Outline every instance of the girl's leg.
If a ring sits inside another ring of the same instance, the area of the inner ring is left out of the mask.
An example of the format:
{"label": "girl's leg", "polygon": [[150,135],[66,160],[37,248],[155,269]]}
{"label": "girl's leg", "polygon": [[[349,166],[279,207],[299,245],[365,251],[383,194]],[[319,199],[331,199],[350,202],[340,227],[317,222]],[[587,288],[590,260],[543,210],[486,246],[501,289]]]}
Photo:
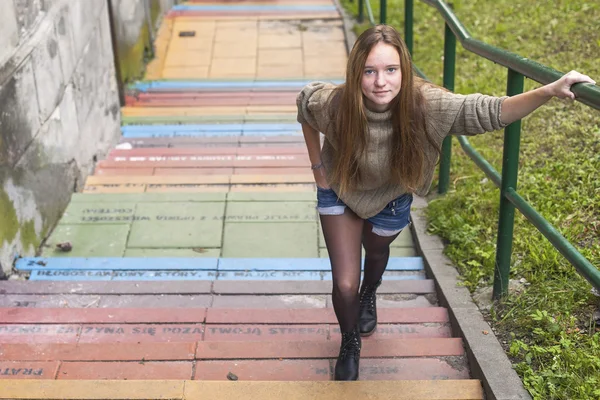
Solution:
{"label": "girl's leg", "polygon": [[334,309],[342,332],[349,332],[355,329],[358,322],[359,304],[358,291],[360,282],[361,240],[363,220],[347,207],[342,215],[320,215],[323,232],[331,264],[333,280],[333,286],[332,297]]}
{"label": "girl's leg", "polygon": [[389,246],[398,234],[388,237],[380,236],[372,232],[372,223],[366,222],[363,229],[363,245],[365,248],[365,255],[364,276],[359,299],[360,306],[359,321],[359,331],[362,336],[368,336],[375,332],[377,324],[376,291],[381,281],[382,276],[387,266],[389,258],[390,250]]}
{"label": "girl's leg", "polygon": [[370,222],[365,222],[362,235],[362,242],[365,249],[365,262],[364,269],[363,286],[372,286],[377,284],[385,271],[389,259],[391,243],[398,237],[399,233],[395,235],[387,237],[379,236],[372,232],[372,226]]}

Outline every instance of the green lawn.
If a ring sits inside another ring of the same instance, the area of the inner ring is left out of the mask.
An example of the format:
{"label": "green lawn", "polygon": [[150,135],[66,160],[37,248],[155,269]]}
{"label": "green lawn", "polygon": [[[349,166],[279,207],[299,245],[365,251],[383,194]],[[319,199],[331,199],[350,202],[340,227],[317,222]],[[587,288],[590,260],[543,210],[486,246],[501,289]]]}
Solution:
{"label": "green lawn", "polygon": [[[589,285],[531,224],[517,212],[513,250],[511,279],[525,279],[529,284],[521,295],[514,294],[491,310],[489,318],[497,334],[507,341],[505,347],[525,385],[535,399],[600,399],[600,333],[591,316],[600,300],[591,294]],[[523,121],[518,192],[569,240],[593,265],[600,265],[600,112],[576,102],[553,100]],[[463,0],[454,2],[454,11],[474,38],[511,51],[564,72],[576,69],[600,81],[600,1],[548,0],[543,2],[504,0]],[[431,201],[428,210],[430,231],[444,238],[447,244],[446,253],[459,268],[466,286],[472,291],[491,285],[496,244],[499,191],[461,150],[454,140],[449,194]],[[441,84],[444,24],[436,9],[415,0],[414,63],[435,83]],[[455,91],[461,93],[478,92],[495,95],[505,95],[506,69],[466,51],[458,44]],[[502,131],[470,139],[471,143],[500,172],[503,138]],[[404,1],[390,0],[388,4],[388,22],[403,32]],[[343,0],[343,5],[356,16],[357,1]],[[539,86],[537,82],[526,80],[526,90]],[[378,4],[372,4],[378,21]],[[365,25],[355,27],[359,33]]]}

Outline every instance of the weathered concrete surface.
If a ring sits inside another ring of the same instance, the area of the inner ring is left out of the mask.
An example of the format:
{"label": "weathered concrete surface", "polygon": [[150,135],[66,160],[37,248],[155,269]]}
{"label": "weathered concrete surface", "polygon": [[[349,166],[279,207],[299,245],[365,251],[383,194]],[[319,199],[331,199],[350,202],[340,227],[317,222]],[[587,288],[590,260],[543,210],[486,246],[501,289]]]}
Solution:
{"label": "weathered concrete surface", "polygon": [[151,30],[148,27],[147,21],[150,20],[152,25],[152,31],[154,31],[158,17],[168,10],[175,4],[175,0],[111,0],[114,17],[114,28],[117,41],[117,48],[120,72],[123,81],[127,81],[141,77],[144,66],[144,60],[145,52],[150,49],[151,44],[150,35]]}
{"label": "weathered concrete surface", "polygon": [[92,168],[95,160],[100,157],[118,140],[120,123],[119,108],[107,6],[103,1],[88,2],[61,0],[7,0],[2,2],[0,17],[0,276],[9,272],[15,255],[32,255],[47,233],[56,223],[69,200],[71,193],[81,185]]}

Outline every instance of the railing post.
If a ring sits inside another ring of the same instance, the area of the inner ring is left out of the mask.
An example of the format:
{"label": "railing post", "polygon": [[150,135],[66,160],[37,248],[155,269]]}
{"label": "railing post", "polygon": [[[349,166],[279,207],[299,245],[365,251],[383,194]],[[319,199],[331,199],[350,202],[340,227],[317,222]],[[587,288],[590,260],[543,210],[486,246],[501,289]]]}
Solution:
{"label": "railing post", "polygon": [[364,20],[364,1],[366,0],[358,0],[358,15],[357,19],[358,23],[362,23]]}
{"label": "railing post", "polygon": [[386,23],[387,15],[387,0],[380,0],[380,24],[384,24]]}
{"label": "railing post", "polygon": [[[452,91],[454,90],[455,74],[455,65],[456,39],[448,24],[445,24],[444,62],[443,83],[444,87]],[[442,194],[447,192],[449,184],[452,140],[452,136],[448,136],[443,140],[441,158],[439,170],[439,176],[438,193]]]}
{"label": "railing post", "polygon": [[[504,135],[504,142],[500,202],[497,243],[495,263],[493,294],[493,299],[500,299],[508,294],[508,287],[513,236],[515,206],[509,201],[505,195],[506,191],[510,188],[517,190],[517,185],[520,141],[521,121],[519,120],[512,123],[505,128]],[[507,82],[507,95],[511,96],[519,94],[523,92],[524,84],[524,76],[510,69],[509,68]]]}
{"label": "railing post", "polygon": [[413,0],[405,0],[405,37],[404,39],[409,52],[412,56],[413,52]]}

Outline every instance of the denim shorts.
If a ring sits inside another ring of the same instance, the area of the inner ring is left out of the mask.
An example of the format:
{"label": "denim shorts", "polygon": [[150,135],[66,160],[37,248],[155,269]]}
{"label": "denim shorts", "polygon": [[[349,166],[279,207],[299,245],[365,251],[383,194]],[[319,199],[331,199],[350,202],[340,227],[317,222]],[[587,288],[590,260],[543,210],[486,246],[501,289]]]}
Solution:
{"label": "denim shorts", "polygon": [[[413,197],[411,193],[406,193],[386,205],[383,210],[376,215],[366,220],[373,225],[372,232],[380,236],[386,237],[395,235],[401,232],[404,228],[410,224],[410,207],[412,203]],[[346,205],[338,196],[333,189],[324,189],[317,186],[317,209],[320,215],[341,215],[345,212]]]}

